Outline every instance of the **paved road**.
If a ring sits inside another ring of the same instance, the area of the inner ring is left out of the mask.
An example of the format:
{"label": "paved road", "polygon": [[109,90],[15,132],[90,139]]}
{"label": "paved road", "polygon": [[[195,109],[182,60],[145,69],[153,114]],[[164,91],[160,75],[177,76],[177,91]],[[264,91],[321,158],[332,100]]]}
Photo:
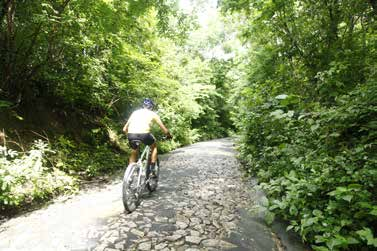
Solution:
{"label": "paved road", "polygon": [[48,207],[11,220],[0,226],[0,250],[35,250],[39,251],[62,250],[86,250],[105,251],[128,250],[185,250],[189,251],[202,250],[248,250],[259,251],[282,250],[277,239],[258,217],[249,214],[261,194],[253,189],[253,182],[242,179],[231,139],[223,139],[199,143],[178,149],[162,157],[161,181],[157,190],[154,194],[144,196],[143,201],[136,211],[130,214],[125,214],[121,200],[121,178],[114,180],[111,184],[93,189],[65,201],[54,203]]}

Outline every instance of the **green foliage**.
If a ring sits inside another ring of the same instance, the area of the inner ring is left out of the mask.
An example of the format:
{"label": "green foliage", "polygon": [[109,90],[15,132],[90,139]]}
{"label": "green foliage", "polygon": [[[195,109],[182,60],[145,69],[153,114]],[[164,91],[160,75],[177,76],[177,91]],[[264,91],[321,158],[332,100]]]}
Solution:
{"label": "green foliage", "polygon": [[0,101],[0,108],[9,108],[12,104],[12,103],[7,101],[1,100]]}
{"label": "green foliage", "polygon": [[11,209],[23,205],[32,203],[32,202],[48,198],[58,193],[75,190],[74,180],[52,165],[48,161],[47,155],[55,154],[46,143],[41,141],[36,141],[30,151],[22,153],[0,146],[0,211]]}
{"label": "green foliage", "polygon": [[[178,10],[176,1],[126,1],[112,0],[86,1],[41,1],[37,2],[23,1],[16,3],[12,0],[1,16],[0,38],[0,46],[3,57],[0,61],[0,90],[1,106],[15,105],[20,112],[25,111],[32,105],[41,103],[50,107],[60,115],[64,113],[67,119],[70,114],[77,114],[78,124],[88,124],[85,128],[90,130],[92,126],[105,117],[115,120],[124,120],[139,103],[142,98],[148,96],[169,107],[165,108],[176,114],[183,111],[187,113],[170,126],[177,127],[178,141],[183,145],[201,138],[211,138],[225,135],[225,128],[214,133],[214,128],[228,126],[219,124],[218,114],[214,111],[219,101],[207,105],[202,97],[207,94],[219,100],[218,90],[209,92],[212,87],[209,60],[203,59],[203,42],[200,48],[195,45],[191,33],[198,27],[194,18],[182,13]],[[189,96],[198,88],[190,85],[203,85],[203,93],[195,97],[181,97],[176,106],[170,102],[177,102],[175,96],[182,91]],[[198,118],[199,112],[203,117],[209,117],[211,122],[209,127],[192,130],[191,126],[202,127],[203,121],[197,120],[193,126],[192,121]],[[212,47],[220,38],[216,31],[210,34]],[[171,49],[178,51],[180,55],[172,55]],[[191,61],[190,66],[186,68],[185,61]],[[169,122],[175,118],[167,118]]]}
{"label": "green foliage", "polygon": [[[116,151],[128,151],[121,129],[131,112],[139,107],[143,98],[150,97],[158,104],[158,113],[174,136],[173,142],[161,142],[159,150],[163,152],[200,140],[227,136],[232,127],[229,117],[231,108],[227,103],[231,80],[227,77],[233,62],[217,57],[214,49],[225,44],[226,36],[223,30],[223,20],[214,17],[206,31],[196,20],[195,13],[191,16],[180,11],[176,1],[91,0],[63,1],[58,0],[24,1],[9,0],[0,4],[0,106],[1,112],[0,127],[5,129],[5,137],[27,142],[39,134],[50,139],[51,147],[56,153],[49,156],[49,166],[44,156],[40,158],[40,169],[31,175],[24,169],[18,173],[4,176],[7,183],[4,187],[6,200],[14,206],[21,205],[26,201],[50,196],[63,186],[58,177],[51,176],[57,187],[47,181],[45,187],[35,188],[36,194],[18,195],[13,192],[25,177],[32,180],[47,174],[47,165],[64,177],[89,178],[123,168],[128,158]],[[16,161],[21,161],[19,165],[25,168],[33,157],[27,153],[16,158],[3,157],[2,170],[10,171]],[[154,128],[152,132],[158,136],[162,133],[159,128]],[[33,136],[25,137],[31,132]]]}
{"label": "green foliage", "polygon": [[371,129],[375,126],[377,89],[375,84],[371,84],[356,89],[348,95],[338,98],[339,106],[329,109],[323,109],[308,113],[291,109],[296,102],[287,95],[279,95],[269,102],[256,106],[249,110],[247,123],[243,129],[244,133],[240,150],[249,172],[258,176],[262,187],[266,192],[270,200],[269,210],[291,222],[290,228],[299,233],[303,239],[314,244],[318,250],[324,250],[321,244],[330,250],[346,249],[361,245],[372,245],[373,241],[365,236],[361,237],[359,230],[365,228],[370,228],[373,232],[376,222],[375,212],[377,205],[374,195],[377,182],[377,173],[375,169],[377,161],[375,131]]}
{"label": "green foliage", "polygon": [[233,115],[238,128],[241,132],[240,153],[246,169],[249,173],[257,176],[269,199],[267,220],[271,222],[277,216],[290,222],[288,229],[296,232],[316,250],[376,250],[377,221],[375,211],[377,205],[376,194],[377,177],[376,166],[377,161],[376,146],[377,77],[373,69],[376,65],[376,6],[367,2],[341,1],[222,1],[224,9],[246,13],[248,17],[243,25],[243,40],[251,44],[248,55],[240,60],[248,66],[238,69],[247,73],[237,84],[233,96],[233,101],[239,112]]}
{"label": "green foliage", "polygon": [[[158,51],[155,45],[156,37],[169,18],[172,10],[176,12],[174,5],[164,1],[89,1],[40,1],[36,2],[22,1],[16,4],[13,0],[7,2],[15,8],[4,8],[5,13],[1,17],[0,33],[2,38],[0,44],[2,59],[0,63],[0,80],[1,96],[5,99],[26,106],[40,98],[51,97],[53,104],[85,111],[90,110],[97,113],[112,112],[112,103],[121,98],[131,101],[140,84],[151,81],[156,76],[154,72],[158,67]],[[6,15],[14,18],[4,20]]]}
{"label": "green foliage", "polygon": [[123,154],[117,153],[107,144],[96,144],[90,145],[83,143],[79,144],[61,135],[54,144],[54,148],[57,152],[57,155],[54,161],[59,169],[78,177],[82,179],[92,177],[101,174],[111,173],[124,167],[126,163],[126,156]]}

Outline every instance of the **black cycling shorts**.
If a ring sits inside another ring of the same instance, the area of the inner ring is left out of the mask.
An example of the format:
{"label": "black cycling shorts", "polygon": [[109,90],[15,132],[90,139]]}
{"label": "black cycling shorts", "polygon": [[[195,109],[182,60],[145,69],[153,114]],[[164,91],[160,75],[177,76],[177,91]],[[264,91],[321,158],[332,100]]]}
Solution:
{"label": "black cycling shorts", "polygon": [[133,133],[129,133],[128,136],[129,144],[132,149],[137,149],[138,146],[137,145],[135,141],[140,141],[145,144],[147,145],[151,145],[151,144],[155,143],[155,139],[153,135],[150,133],[143,133],[139,134]]}

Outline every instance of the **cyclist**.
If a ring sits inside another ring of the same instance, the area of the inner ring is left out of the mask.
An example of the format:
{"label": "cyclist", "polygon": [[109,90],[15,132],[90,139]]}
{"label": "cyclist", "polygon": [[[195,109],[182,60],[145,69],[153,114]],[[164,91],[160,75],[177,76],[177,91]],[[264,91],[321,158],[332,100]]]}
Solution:
{"label": "cyclist", "polygon": [[156,141],[154,137],[150,132],[152,122],[156,122],[166,135],[167,135],[168,139],[172,137],[169,131],[162,122],[160,118],[156,113],[152,111],[154,104],[152,100],[146,97],[143,101],[142,108],[137,110],[132,113],[127,122],[123,128],[123,132],[127,134],[130,146],[132,150],[131,155],[129,159],[129,163],[133,163],[137,161],[138,151],[137,144],[135,144],[135,140],[140,141],[147,145],[151,146],[151,164],[150,169],[153,173],[156,161],[157,161],[157,148]]}

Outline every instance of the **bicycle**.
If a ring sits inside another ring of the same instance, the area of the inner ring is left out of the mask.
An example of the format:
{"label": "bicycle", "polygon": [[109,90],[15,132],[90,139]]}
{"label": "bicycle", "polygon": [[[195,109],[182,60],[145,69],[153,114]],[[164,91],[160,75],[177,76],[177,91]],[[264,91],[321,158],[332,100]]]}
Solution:
{"label": "bicycle", "polygon": [[[136,163],[131,163],[127,168],[123,177],[122,194],[123,203],[125,210],[129,213],[133,212],[137,207],[140,203],[141,198],[146,188],[150,193],[156,190],[158,185],[160,164],[158,158],[155,166],[153,175],[152,177],[150,168],[151,156],[151,149],[147,144],[144,149]],[[141,141],[134,141],[140,151]]]}

